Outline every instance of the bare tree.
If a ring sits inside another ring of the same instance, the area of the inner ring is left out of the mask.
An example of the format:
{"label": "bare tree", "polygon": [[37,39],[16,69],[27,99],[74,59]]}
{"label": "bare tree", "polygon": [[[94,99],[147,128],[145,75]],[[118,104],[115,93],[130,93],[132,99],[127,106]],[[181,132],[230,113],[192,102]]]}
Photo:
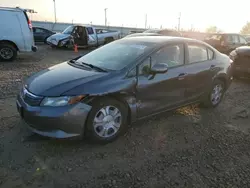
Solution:
{"label": "bare tree", "polygon": [[211,26],[206,29],[206,33],[221,33],[221,30],[216,26]]}
{"label": "bare tree", "polygon": [[250,22],[247,22],[242,28],[240,32],[242,34],[250,34]]}

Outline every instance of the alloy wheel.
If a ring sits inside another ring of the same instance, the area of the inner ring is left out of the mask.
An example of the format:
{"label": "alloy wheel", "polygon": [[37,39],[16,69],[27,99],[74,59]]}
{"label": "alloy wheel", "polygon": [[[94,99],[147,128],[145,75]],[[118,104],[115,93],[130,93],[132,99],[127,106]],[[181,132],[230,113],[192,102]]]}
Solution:
{"label": "alloy wheel", "polygon": [[223,86],[220,84],[216,84],[213,89],[211,95],[211,101],[213,105],[217,105],[221,100],[223,93]]}
{"label": "alloy wheel", "polygon": [[94,118],[93,125],[95,133],[99,136],[103,138],[107,138],[111,137],[117,133],[122,123],[122,117],[121,113],[119,109],[113,106],[106,106],[102,108],[101,108],[96,114]]}
{"label": "alloy wheel", "polygon": [[7,60],[12,58],[14,54],[12,50],[9,48],[1,48],[0,51],[0,55],[3,59]]}

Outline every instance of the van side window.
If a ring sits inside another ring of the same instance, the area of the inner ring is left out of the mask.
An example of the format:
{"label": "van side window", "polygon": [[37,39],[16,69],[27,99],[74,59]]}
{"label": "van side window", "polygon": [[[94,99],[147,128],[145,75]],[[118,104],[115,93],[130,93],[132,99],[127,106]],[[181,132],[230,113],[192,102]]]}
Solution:
{"label": "van side window", "polygon": [[94,33],[93,28],[91,27],[87,27],[87,31],[89,35],[95,34]]}

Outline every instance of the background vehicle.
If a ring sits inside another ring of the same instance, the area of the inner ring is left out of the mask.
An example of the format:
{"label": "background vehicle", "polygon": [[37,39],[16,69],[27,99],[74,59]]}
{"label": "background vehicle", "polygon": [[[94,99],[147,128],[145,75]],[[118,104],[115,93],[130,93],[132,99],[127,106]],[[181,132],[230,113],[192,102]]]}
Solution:
{"label": "background vehicle", "polygon": [[196,102],[201,102],[210,107],[215,107],[220,103],[224,93],[231,83],[231,61],[229,57],[221,53],[206,43],[192,39],[158,36],[160,37],[148,37],[126,38],[112,42],[85,55],[57,65],[33,75],[27,79],[21,92],[17,98],[17,105],[20,115],[28,124],[31,130],[42,135],[52,137],[69,137],[85,135],[99,142],[110,142],[126,131],[127,125],[139,119]]}
{"label": "background vehicle", "polygon": [[103,45],[118,39],[120,38],[120,32],[116,31],[112,31],[99,29],[95,29],[95,28],[91,26],[78,25],[74,25],[66,28],[62,33],[58,33],[51,36],[47,39],[47,43],[51,45],[51,46],[62,47],[72,48],[74,44],[77,44],[79,48],[80,47],[87,47],[98,46]]}
{"label": "background vehicle", "polygon": [[33,27],[33,33],[35,42],[42,42],[46,43],[47,38],[52,35],[56,33],[49,30],[39,27]]}
{"label": "background vehicle", "polygon": [[248,45],[248,43],[245,38],[241,35],[240,34],[228,33],[217,33],[215,34],[208,34],[204,41],[211,45],[221,52],[227,54],[228,54],[233,50],[237,48],[237,47],[244,46]]}
{"label": "background vehicle", "polygon": [[244,35],[244,36],[247,41],[249,45],[250,43],[250,35]]}
{"label": "background vehicle", "polygon": [[239,47],[232,51],[229,56],[234,62],[233,65],[233,72],[235,77],[250,77],[250,47],[248,46],[242,46],[244,47]]}
{"label": "background vehicle", "polygon": [[145,36],[163,36],[161,35],[168,36],[175,36],[180,37],[182,36],[180,32],[179,34],[179,32],[175,30],[165,29],[153,29],[151,30],[147,30],[141,33],[136,33],[128,35],[125,37],[130,37]]}
{"label": "background vehicle", "polygon": [[21,52],[25,52],[36,51],[37,47],[34,45],[34,41],[31,22],[28,17],[26,11],[30,11],[29,10],[17,8],[12,8],[0,7],[0,60],[5,61],[11,61],[15,59],[18,51]]}

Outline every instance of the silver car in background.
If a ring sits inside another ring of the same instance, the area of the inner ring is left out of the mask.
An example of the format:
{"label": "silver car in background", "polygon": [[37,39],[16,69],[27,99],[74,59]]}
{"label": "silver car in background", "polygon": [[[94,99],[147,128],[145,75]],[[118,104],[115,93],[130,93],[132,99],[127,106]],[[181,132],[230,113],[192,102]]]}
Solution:
{"label": "silver car in background", "polygon": [[79,47],[95,47],[106,44],[113,41],[121,38],[120,33],[119,31],[112,31],[108,30],[96,29],[94,27],[86,25],[73,25],[68,27],[61,33],[57,33],[51,36],[47,39],[47,43],[53,47],[61,47],[72,48],[75,44]]}

